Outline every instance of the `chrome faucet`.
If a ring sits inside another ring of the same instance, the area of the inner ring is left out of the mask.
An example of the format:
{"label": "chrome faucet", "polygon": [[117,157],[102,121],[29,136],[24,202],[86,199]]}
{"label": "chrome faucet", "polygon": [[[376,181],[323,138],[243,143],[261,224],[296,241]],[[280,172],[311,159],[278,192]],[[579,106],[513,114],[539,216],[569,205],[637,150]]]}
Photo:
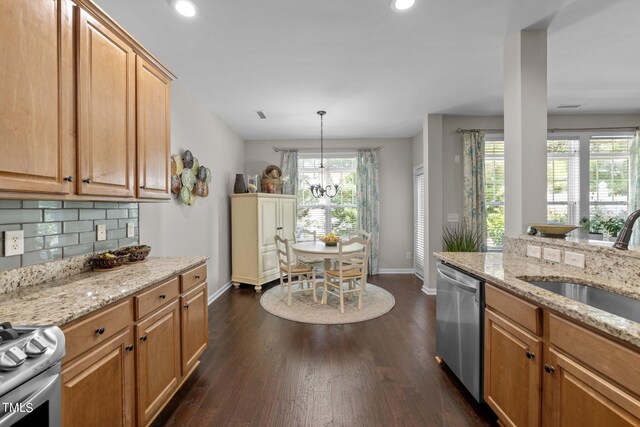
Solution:
{"label": "chrome faucet", "polygon": [[623,227],[618,236],[616,241],[613,246],[614,248],[622,250],[627,250],[633,230],[633,226],[640,216],[640,208],[629,215],[625,222]]}

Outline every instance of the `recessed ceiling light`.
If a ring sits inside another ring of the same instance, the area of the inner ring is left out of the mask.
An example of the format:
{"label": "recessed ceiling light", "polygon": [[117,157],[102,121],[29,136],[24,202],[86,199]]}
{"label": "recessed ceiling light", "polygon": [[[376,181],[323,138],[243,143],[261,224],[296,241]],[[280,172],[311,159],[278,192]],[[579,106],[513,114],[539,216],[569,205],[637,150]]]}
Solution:
{"label": "recessed ceiling light", "polygon": [[191,17],[195,16],[196,12],[196,8],[194,4],[191,0],[174,0],[170,2],[178,13],[186,17]]}
{"label": "recessed ceiling light", "polygon": [[416,0],[392,0],[392,9],[396,10],[397,11],[404,11],[410,8],[414,5],[415,1]]}

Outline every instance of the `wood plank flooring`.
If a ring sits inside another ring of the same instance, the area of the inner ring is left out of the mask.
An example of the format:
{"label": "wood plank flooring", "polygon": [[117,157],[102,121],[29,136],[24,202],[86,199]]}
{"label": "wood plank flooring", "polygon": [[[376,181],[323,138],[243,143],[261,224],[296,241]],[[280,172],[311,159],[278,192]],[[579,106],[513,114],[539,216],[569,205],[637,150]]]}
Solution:
{"label": "wood plank flooring", "polygon": [[427,296],[420,291],[422,282],[411,275],[381,275],[368,278],[369,282],[385,288],[395,296],[396,304],[392,311],[379,318],[365,322],[345,325],[314,325],[292,322],[273,316],[262,309],[253,287],[231,288],[209,307],[209,348],[203,356],[201,365],[154,422],[155,426],[446,426],[482,426],[495,424],[492,412],[477,404],[452,374],[435,362],[435,297]]}

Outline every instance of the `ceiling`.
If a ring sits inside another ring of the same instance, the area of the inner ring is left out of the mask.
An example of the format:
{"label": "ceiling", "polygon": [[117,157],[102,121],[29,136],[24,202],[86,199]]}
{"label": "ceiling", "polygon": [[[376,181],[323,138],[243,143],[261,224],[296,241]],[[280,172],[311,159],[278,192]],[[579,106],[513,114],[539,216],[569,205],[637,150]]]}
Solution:
{"label": "ceiling", "polygon": [[[199,12],[194,19],[179,16],[165,0],[96,0],[99,5],[179,76],[179,83],[203,101],[210,110],[226,122],[244,139],[290,139],[318,137],[319,122],[315,111],[325,109],[326,138],[362,138],[411,137],[421,130],[423,117],[429,113],[473,115],[502,114],[503,45],[507,34],[525,28],[548,28],[549,110],[553,114],[561,104],[584,104],[574,113],[640,113],[640,28],[637,24],[640,2],[636,0],[416,0],[416,6],[401,14],[390,9],[390,0],[195,0]],[[264,110],[267,120],[259,119],[254,110]]]}

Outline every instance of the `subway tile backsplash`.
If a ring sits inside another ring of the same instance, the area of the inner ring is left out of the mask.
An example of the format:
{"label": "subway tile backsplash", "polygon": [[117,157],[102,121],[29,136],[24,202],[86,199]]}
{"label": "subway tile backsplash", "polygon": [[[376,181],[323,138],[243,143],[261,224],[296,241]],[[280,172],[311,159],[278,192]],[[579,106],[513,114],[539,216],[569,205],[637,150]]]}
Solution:
{"label": "subway tile backsplash", "polygon": [[[138,244],[138,203],[100,202],[81,202],[0,200],[0,270],[6,270],[50,261]],[[24,255],[4,257],[4,231],[24,230]],[[96,227],[99,223],[107,226],[107,241],[96,242]],[[135,237],[126,238],[127,223],[134,223]]]}

